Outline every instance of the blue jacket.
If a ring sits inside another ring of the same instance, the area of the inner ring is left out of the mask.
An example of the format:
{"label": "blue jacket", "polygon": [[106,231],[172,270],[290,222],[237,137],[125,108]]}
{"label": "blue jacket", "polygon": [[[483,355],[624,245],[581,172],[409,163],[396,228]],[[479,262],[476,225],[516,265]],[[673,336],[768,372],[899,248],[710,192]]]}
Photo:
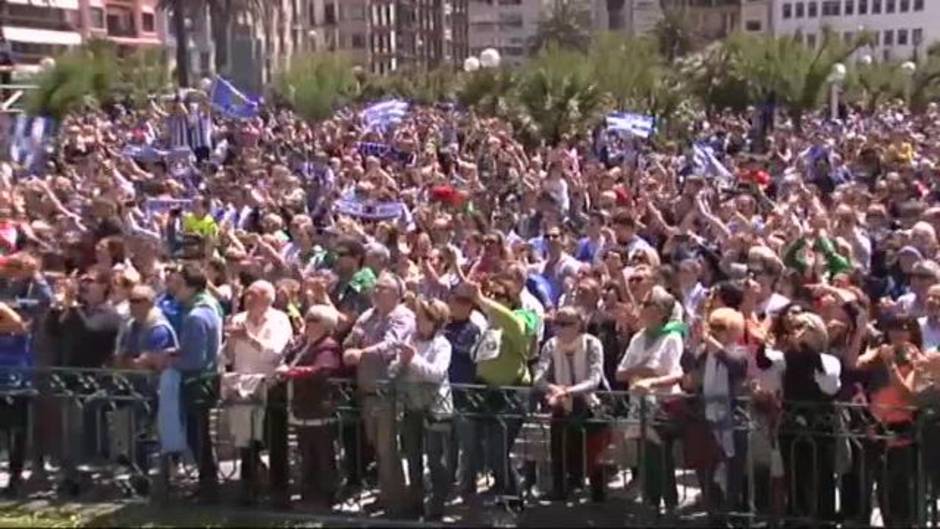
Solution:
{"label": "blue jacket", "polygon": [[192,308],[183,319],[180,335],[180,356],[174,367],[185,373],[211,371],[216,370],[221,345],[222,321],[218,312],[214,307],[207,305],[197,305]]}

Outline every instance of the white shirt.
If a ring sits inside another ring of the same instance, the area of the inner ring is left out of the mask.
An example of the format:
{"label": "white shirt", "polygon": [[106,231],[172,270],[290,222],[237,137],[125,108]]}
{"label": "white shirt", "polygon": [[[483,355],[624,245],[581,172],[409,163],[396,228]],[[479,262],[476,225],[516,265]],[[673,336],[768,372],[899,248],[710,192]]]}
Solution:
{"label": "white shirt", "polygon": [[918,319],[923,339],[923,348],[924,352],[936,350],[940,347],[940,324],[933,325],[927,317],[923,317]]}
{"label": "white shirt", "polygon": [[273,374],[276,368],[280,363],[282,355],[293,335],[293,331],[288,315],[277,309],[269,308],[259,324],[255,325],[247,317],[247,312],[239,313],[233,317],[233,325],[245,324],[250,335],[255,337],[263,347],[259,350],[252,340],[244,339],[233,339],[227,348],[230,356],[234,361],[234,371],[238,373],[251,374]]}
{"label": "white shirt", "polygon": [[[641,367],[647,368],[655,372],[657,376],[682,375],[682,370],[680,362],[683,350],[682,336],[677,333],[671,333],[649,340],[644,330],[635,334],[631,340],[623,357],[618,367],[618,372]],[[677,385],[673,385],[670,392],[675,392],[679,389]]]}

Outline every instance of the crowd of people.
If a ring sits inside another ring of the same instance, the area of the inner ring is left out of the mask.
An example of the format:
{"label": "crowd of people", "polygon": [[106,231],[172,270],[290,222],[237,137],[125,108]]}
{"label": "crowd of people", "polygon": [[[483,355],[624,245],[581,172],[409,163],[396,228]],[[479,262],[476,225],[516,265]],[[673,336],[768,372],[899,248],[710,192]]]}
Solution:
{"label": "crowd of people", "polygon": [[[188,99],[138,108],[117,105],[70,116],[61,124],[55,151],[31,169],[4,164],[0,186],[0,360],[5,368],[0,426],[10,433],[8,494],[20,494],[26,461],[39,476],[50,460],[61,465],[63,494],[81,492],[77,467],[102,434],[101,407],[66,405],[43,396],[48,387],[23,368],[134,369],[154,374],[139,389],[158,398],[158,411],[137,413],[138,422],[152,421],[159,430],[164,474],[188,452],[198,465],[200,501],[218,499],[218,465],[210,416],[221,402],[255,402],[254,406],[226,407],[228,429],[239,450],[243,502],[266,496],[285,507],[298,489],[305,505],[323,511],[376,474],[380,503],[389,515],[440,518],[453,495],[472,502],[484,475],[493,475],[493,495],[515,501],[531,486],[529,472],[509,456],[529,414],[550,415],[551,499],[568,499],[588,481],[591,500],[604,501],[610,467],[601,457],[616,442],[642,442],[641,460],[615,461],[643,485],[643,500],[656,509],[676,509],[676,445],[698,478],[703,506],[712,512],[746,510],[867,523],[876,502],[888,526],[915,524],[918,475],[940,476],[938,420],[928,413],[940,388],[940,166],[940,112],[934,107],[916,116],[897,104],[870,114],[848,110],[838,123],[814,116],[797,127],[782,117],[762,138],[744,116],[703,114],[692,135],[715,156],[705,167],[687,145],[638,138],[603,129],[562,137],[555,145],[522,145],[507,122],[450,107],[411,107],[399,124],[370,129],[352,112],[311,124],[285,108],[265,107],[256,119],[222,119],[195,90]],[[629,406],[646,399],[654,425],[636,435],[605,420],[630,413],[612,404],[611,391],[629,392]],[[355,387],[355,418],[337,414],[336,378]],[[288,431],[297,431],[301,469],[290,479]],[[70,431],[58,433],[60,412],[69,417]],[[751,418],[743,427],[736,413],[743,405]],[[37,433],[27,455],[27,423]]]}

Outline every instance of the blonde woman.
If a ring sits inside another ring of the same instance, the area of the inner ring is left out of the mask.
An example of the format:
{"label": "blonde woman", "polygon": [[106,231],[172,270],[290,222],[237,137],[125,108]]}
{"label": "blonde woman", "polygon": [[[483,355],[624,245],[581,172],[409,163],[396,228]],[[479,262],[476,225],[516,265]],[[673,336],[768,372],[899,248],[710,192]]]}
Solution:
{"label": "blonde woman", "polygon": [[400,383],[400,394],[404,401],[405,412],[402,428],[402,441],[407,455],[410,487],[409,506],[416,511],[422,508],[424,497],[423,460],[426,455],[431,476],[432,494],[424,513],[426,519],[440,519],[450,482],[450,474],[447,469],[453,406],[448,374],[451,358],[451,346],[442,331],[449,318],[449,306],[440,300],[429,300],[421,298],[415,303],[416,329],[412,342],[400,345],[397,357],[389,367],[390,375]]}

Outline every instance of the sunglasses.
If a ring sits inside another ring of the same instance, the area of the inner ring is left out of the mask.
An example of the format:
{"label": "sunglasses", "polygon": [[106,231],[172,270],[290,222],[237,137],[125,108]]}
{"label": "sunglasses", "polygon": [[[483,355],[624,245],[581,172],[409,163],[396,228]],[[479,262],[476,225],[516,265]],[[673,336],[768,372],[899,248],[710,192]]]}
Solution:
{"label": "sunglasses", "polygon": [[641,283],[647,280],[649,278],[645,277],[634,276],[629,278],[628,282],[632,284],[635,283]]}
{"label": "sunglasses", "polygon": [[548,240],[557,240],[561,238],[560,234],[546,234],[545,237]]}
{"label": "sunglasses", "polygon": [[709,329],[714,332],[722,332],[726,330],[727,328],[725,325],[716,323],[717,324],[711,324],[709,325]]}
{"label": "sunglasses", "polygon": [[578,325],[578,322],[570,320],[556,320],[556,325],[560,327],[570,327]]}
{"label": "sunglasses", "polygon": [[130,298],[129,301],[130,304],[142,304],[151,303],[151,300],[146,298]]}

